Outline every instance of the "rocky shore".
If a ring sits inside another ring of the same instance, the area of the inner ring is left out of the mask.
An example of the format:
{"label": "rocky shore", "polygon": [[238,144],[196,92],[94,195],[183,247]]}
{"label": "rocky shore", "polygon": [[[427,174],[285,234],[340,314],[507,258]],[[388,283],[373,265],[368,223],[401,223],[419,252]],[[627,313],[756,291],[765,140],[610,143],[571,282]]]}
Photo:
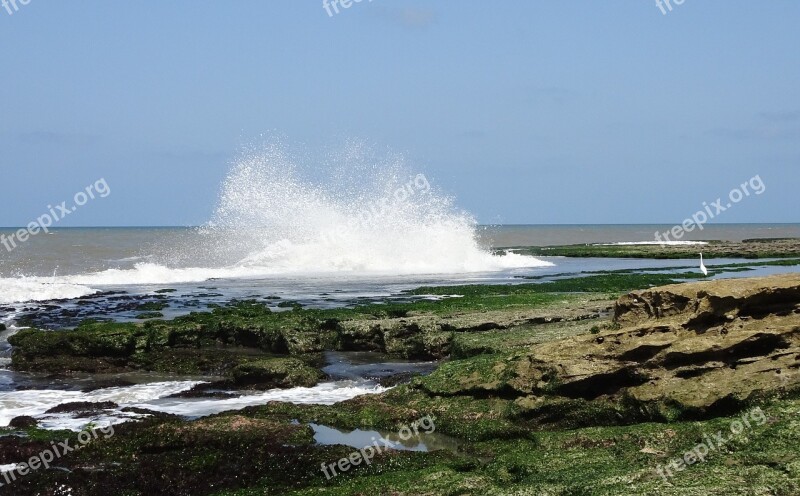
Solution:
{"label": "rocky shore", "polygon": [[[59,459],[49,470],[37,470],[0,489],[0,494],[66,494],[132,494],[217,495],[292,494],[800,494],[800,426],[800,274],[663,285],[665,275],[615,274],[539,284],[421,288],[415,294],[461,296],[401,304],[364,306],[348,309],[271,312],[250,301],[172,320],[130,324],[87,322],[71,331],[22,331],[12,337],[14,367],[18,370],[59,373],[136,370],[214,374],[219,388],[275,388],[311,385],[326,379],[319,356],[326,351],[375,351],[398,357],[442,361],[430,375],[409,377],[387,393],[360,397],[330,406],[272,403],[192,420],[161,414],[115,426],[115,432]],[[425,417],[435,424],[435,432],[456,441],[449,449],[415,452],[391,449],[330,479],[321,468],[351,455],[353,447],[317,442],[315,426],[397,432]],[[44,431],[34,425],[36,419],[22,419],[0,433],[0,465],[15,463],[77,433]],[[669,465],[711,435],[729,433],[725,445],[679,470]],[[754,409],[763,414],[764,422],[753,421],[736,436],[729,434],[733,423],[755,418]],[[91,404],[63,406],[90,412]]]}
{"label": "rocky shore", "polygon": [[709,258],[745,258],[749,259],[768,258],[795,258],[800,257],[800,238],[777,238],[775,239],[752,239],[739,242],[708,240],[705,244],[691,245],[663,245],[657,244],[647,245],[591,244],[539,247],[516,247],[510,249],[515,252],[537,256],[598,257],[630,258],[679,259],[694,259],[701,251]]}

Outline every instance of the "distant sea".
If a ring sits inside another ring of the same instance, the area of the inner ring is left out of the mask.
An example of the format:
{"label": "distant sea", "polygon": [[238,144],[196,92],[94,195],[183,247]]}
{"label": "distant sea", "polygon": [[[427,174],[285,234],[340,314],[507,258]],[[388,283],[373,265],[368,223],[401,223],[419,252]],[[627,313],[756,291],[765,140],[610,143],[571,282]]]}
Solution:
{"label": "distant sea", "polygon": [[[335,260],[322,260],[334,250],[324,247],[320,252],[308,253],[291,258],[278,256],[275,248],[261,243],[257,239],[237,233],[243,239],[221,246],[207,234],[190,227],[136,227],[132,228],[56,228],[50,235],[38,234],[9,252],[0,244],[0,278],[32,277],[94,274],[112,269],[127,270],[135,268],[137,264],[155,264],[170,269],[193,268],[220,268],[240,265],[242,260],[258,258],[257,262],[243,264],[263,268],[272,262],[284,272],[303,271],[319,261],[326,269],[359,272],[359,261],[364,268],[372,255],[360,239],[357,246],[335,243],[337,249],[350,250],[351,259],[337,255],[343,261],[338,268]],[[606,225],[492,225],[478,226],[475,231],[478,246],[484,249],[509,247],[654,241],[654,233],[670,230],[672,225],[631,225],[610,224]],[[709,240],[740,241],[753,238],[800,237],[800,223],[788,224],[714,224],[687,234],[682,240],[700,241]],[[464,237],[448,242],[442,242],[441,255],[445,259],[459,256],[458,245]],[[387,267],[386,273],[437,273],[428,265],[417,271],[412,267]],[[474,270],[451,267],[441,272],[485,272],[494,269],[490,264],[475,264]],[[413,260],[414,253],[404,253],[398,248],[395,257]],[[515,267],[514,263],[498,263],[497,269]],[[11,235],[15,229],[0,228],[0,234]],[[304,250],[295,244],[292,248],[294,255]],[[165,281],[151,281],[170,283],[169,274],[164,274]],[[314,261],[306,260],[313,254]]]}
{"label": "distant sea", "polygon": [[[582,244],[655,241],[655,232],[663,233],[672,229],[673,225],[659,224],[594,224],[590,225],[515,225],[481,226],[478,231],[482,245],[496,247],[529,246],[544,246]],[[746,239],[761,238],[800,238],[800,223],[785,223],[781,224],[710,224],[688,233],[681,239],[685,241],[706,241],[713,240],[738,242]]]}
{"label": "distant sea", "polygon": [[[272,230],[214,230],[180,227],[146,228],[62,228],[33,236],[10,252],[0,245],[0,304],[77,298],[99,291],[120,290],[138,293],[151,291],[154,286],[200,285],[216,280],[215,286],[238,286],[246,289],[280,285],[301,288],[340,287],[347,282],[354,289],[379,286],[390,282],[410,285],[479,280],[497,280],[561,270],[564,265],[573,266],[576,262],[511,254],[491,255],[487,249],[520,246],[539,246],[590,243],[653,242],[655,232],[671,229],[670,225],[525,225],[479,226],[472,231],[457,223],[439,222],[432,226],[417,218],[414,223],[401,226],[375,226],[369,229],[355,228],[322,236],[297,234],[299,227],[292,232],[276,232]],[[800,224],[717,224],[688,234],[684,240],[721,240],[738,241],[751,238],[800,237]],[[600,269],[627,262],[593,261],[586,259],[577,270]],[[13,230],[3,229],[0,234],[11,235]]]}

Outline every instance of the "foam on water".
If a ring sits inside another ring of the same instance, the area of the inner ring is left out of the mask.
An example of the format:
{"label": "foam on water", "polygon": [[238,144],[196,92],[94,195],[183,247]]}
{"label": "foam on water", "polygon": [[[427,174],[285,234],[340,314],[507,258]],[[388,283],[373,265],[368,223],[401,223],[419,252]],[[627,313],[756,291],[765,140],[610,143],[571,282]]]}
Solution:
{"label": "foam on water", "polygon": [[[104,427],[142,417],[137,414],[120,411],[126,407],[136,407],[189,417],[200,417],[275,401],[282,401],[303,404],[332,404],[366,394],[378,394],[388,389],[363,381],[342,381],[323,383],[311,388],[300,387],[282,390],[272,390],[259,393],[245,394],[225,399],[199,399],[167,398],[172,395],[188,390],[201,382],[194,381],[177,381],[142,384],[132,386],[107,388],[85,393],[78,391],[46,390],[29,390],[0,392],[0,427],[7,426],[14,417],[25,415],[35,417],[43,429],[67,429],[79,431],[91,422],[98,427]],[[77,402],[99,402],[110,401],[118,404],[119,408],[104,412],[90,418],[77,418],[67,414],[45,414],[47,410],[64,403]]]}
{"label": "foam on water", "polygon": [[[123,406],[129,406],[133,404],[142,403],[185,391],[200,383],[195,381],[178,381],[176,382],[162,382],[137,385],[126,387],[117,387],[101,389],[85,393],[80,391],[46,390],[28,390],[0,392],[0,427],[7,426],[12,419],[18,416],[42,416],[43,424],[54,428],[53,422],[47,425],[48,416],[43,413],[48,410],[63,403],[78,402],[99,402],[110,401]],[[64,428],[71,428],[60,422],[55,422],[56,426],[60,425]],[[54,418],[64,418],[55,415]]]}
{"label": "foam on water", "polygon": [[97,291],[89,287],[67,281],[55,281],[51,278],[31,277],[22,277],[20,278],[0,278],[0,304],[6,304],[20,302],[78,298]]}
{"label": "foam on water", "polygon": [[225,411],[236,410],[255,405],[262,405],[272,401],[288,402],[298,404],[316,404],[329,405],[367,394],[379,394],[389,389],[380,386],[368,384],[363,381],[340,381],[319,384],[311,388],[299,387],[288,389],[277,389],[255,394],[248,394],[226,399],[164,399],[141,404],[136,406],[173,414],[190,417],[198,417],[210,415]]}
{"label": "foam on water", "polygon": [[276,140],[266,145],[245,149],[235,162],[222,187],[215,214],[190,242],[164,247],[151,247],[154,252],[141,255],[149,262],[138,263],[131,269],[113,269],[71,276],[0,278],[0,303],[8,303],[81,297],[108,286],[195,283],[211,279],[266,278],[278,275],[392,275],[473,273],[552,265],[534,258],[517,254],[494,255],[480,248],[476,236],[476,221],[469,214],[456,208],[452,199],[443,193],[423,174],[408,167],[402,157],[389,153],[379,153],[362,143],[350,143],[341,150],[316,160],[301,159],[289,152],[287,146]]}

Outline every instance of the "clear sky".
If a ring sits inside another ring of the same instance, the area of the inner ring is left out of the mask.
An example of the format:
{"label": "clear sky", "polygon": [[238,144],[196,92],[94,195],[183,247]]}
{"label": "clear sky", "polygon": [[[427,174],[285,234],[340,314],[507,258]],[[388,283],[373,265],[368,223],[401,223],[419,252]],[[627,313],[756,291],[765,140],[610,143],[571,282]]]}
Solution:
{"label": "clear sky", "polygon": [[423,172],[483,223],[675,223],[757,174],[767,187],[763,195],[746,200],[717,219],[723,222],[798,222],[800,170],[800,1],[686,0],[664,15],[652,0],[587,1],[362,0],[330,17],[319,0],[156,1],[86,0],[81,1],[17,0],[18,10],[0,8],[0,226],[22,226],[102,176],[110,184],[112,195],[66,219],[62,225],[186,225],[204,223],[212,212],[219,185],[239,147],[265,132],[278,132],[314,150],[346,137],[359,137],[405,154],[414,170]]}

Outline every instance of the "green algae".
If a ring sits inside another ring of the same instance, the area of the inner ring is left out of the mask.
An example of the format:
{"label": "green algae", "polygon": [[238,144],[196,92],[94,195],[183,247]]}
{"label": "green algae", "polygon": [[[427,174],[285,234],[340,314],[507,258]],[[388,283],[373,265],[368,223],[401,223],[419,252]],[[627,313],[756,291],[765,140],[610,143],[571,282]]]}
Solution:
{"label": "green algae", "polygon": [[[795,495],[800,489],[800,454],[795,447],[800,440],[800,400],[785,397],[760,406],[767,422],[751,427],[696,463],[664,480],[656,470],[691,450],[706,437],[718,432],[729,432],[733,422],[741,419],[741,414],[697,422],[641,423],[636,425],[541,431],[518,424],[513,436],[487,432],[485,436],[465,436],[458,452],[387,452],[375,457],[370,465],[361,465],[328,480],[321,470],[322,464],[333,463],[355,451],[347,446],[316,446],[306,425],[281,418],[292,408],[324,417],[323,410],[335,411],[341,407],[286,407],[280,403],[259,407],[260,416],[250,411],[225,414],[198,421],[156,420],[117,426],[115,436],[97,441],[58,462],[73,472],[38,471],[16,482],[15,494],[33,494],[56,483],[79,489],[80,494],[211,494],[221,496],[267,494],[382,494],[405,495],[432,494],[566,494],[606,495],[763,494]],[[497,411],[489,402],[479,409],[471,409],[469,418]],[[396,419],[410,422],[420,413],[399,409]],[[45,433],[44,439],[59,439],[76,433]],[[435,417],[437,433],[445,427],[445,418]],[[478,428],[476,424],[448,430]]]}
{"label": "green algae", "polygon": [[311,367],[299,359],[293,358],[275,357],[277,358],[262,358],[242,363],[233,368],[232,373],[234,383],[239,386],[256,385],[264,388],[311,387],[316,385],[324,375],[316,369]]}
{"label": "green algae", "polygon": [[748,242],[734,243],[715,241],[710,241],[705,245],[682,246],[638,245],[617,245],[585,244],[541,247],[514,247],[506,249],[516,253],[535,256],[556,256],[589,258],[593,257],[604,258],[678,259],[693,259],[698,257],[698,253],[702,251],[716,258],[734,258],[757,259],[780,258],[795,258],[800,257],[800,248],[796,239],[788,239],[757,243],[752,240]]}
{"label": "green algae", "polygon": [[[612,325],[607,317],[599,316],[581,320],[541,323],[472,332],[425,334],[429,339],[451,339],[451,361],[442,364],[436,372],[377,396],[364,396],[332,406],[272,403],[190,422],[166,416],[120,426],[113,438],[98,442],[60,462],[70,473],[51,471],[32,474],[14,488],[17,494],[44,494],[57,483],[76,488],[78,494],[212,494],[222,496],[276,494],[389,494],[394,495],[443,494],[646,495],[747,494],[792,495],[800,493],[800,400],[792,394],[756,399],[769,420],[665,481],[656,470],[696,446],[705,436],[728,428],[740,415],[679,422],[682,411],[641,411],[638,406],[583,399],[552,401],[543,408],[501,386],[509,371],[496,365],[516,360],[531,346],[565,337],[602,331]],[[584,304],[590,297],[603,304],[609,294],[675,282],[676,274],[615,272],[536,284],[419,288],[408,295],[463,296],[417,302],[376,304],[336,310],[295,309],[277,314],[254,302],[242,302],[170,321],[139,324],[85,323],[75,330],[44,337],[35,331],[20,331],[25,353],[53,353],[62,348],[86,358],[100,351],[109,362],[134,355],[143,361],[135,366],[182,370],[233,370],[244,365],[256,366],[253,350],[265,354],[265,360],[299,357],[343,345],[342,321],[411,317],[417,313],[448,315],[460,312]],[[459,451],[423,453],[389,452],[328,481],[320,468],[352,453],[352,447],[315,445],[306,424],[312,422],[344,429],[366,428],[395,431],[427,414],[435,421],[436,431],[462,440]],[[386,346],[384,332],[347,339],[347,344]],[[561,386],[554,375],[543,379],[542,391],[556,390]],[[394,351],[412,349],[424,342],[400,339]],[[63,435],[31,430],[40,442]],[[234,347],[250,347],[245,354]]]}

